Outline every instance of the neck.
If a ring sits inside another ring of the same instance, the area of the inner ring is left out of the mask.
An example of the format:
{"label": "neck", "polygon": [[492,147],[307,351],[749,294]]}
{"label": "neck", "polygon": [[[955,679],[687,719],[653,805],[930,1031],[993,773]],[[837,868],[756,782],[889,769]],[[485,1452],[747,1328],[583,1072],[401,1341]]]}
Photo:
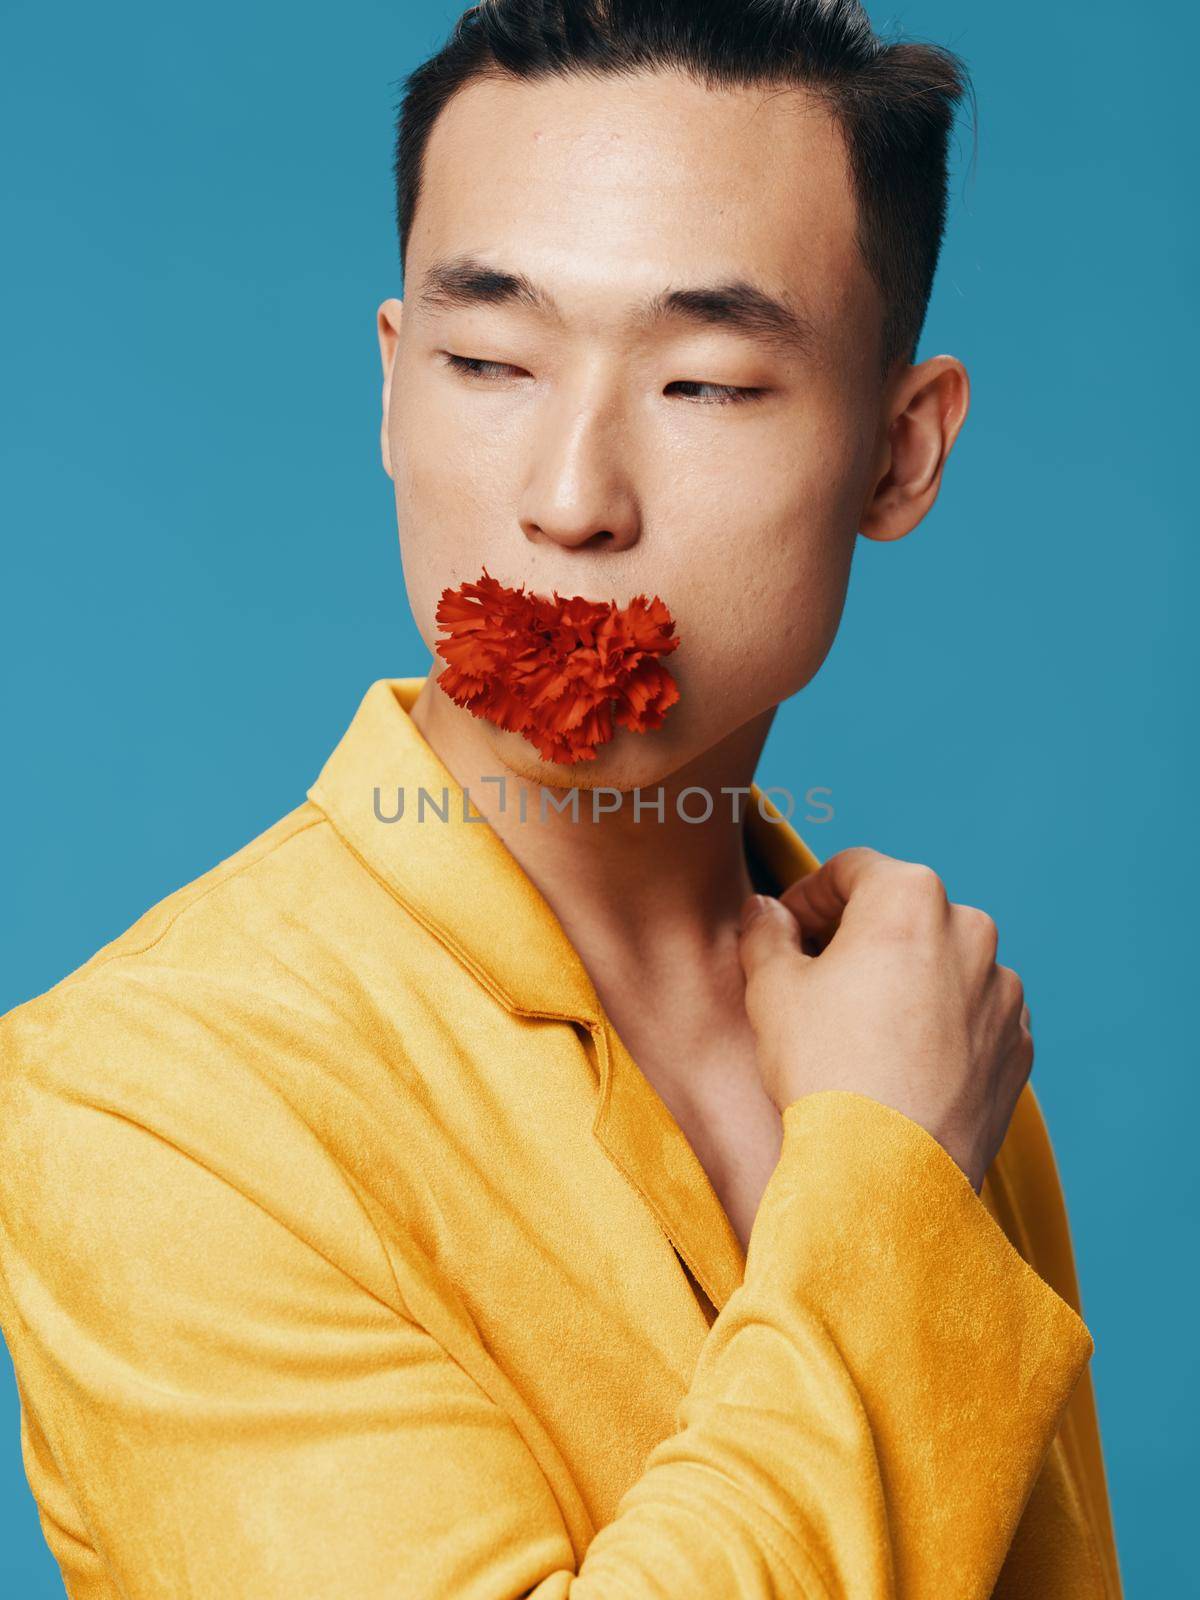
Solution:
{"label": "neck", "polygon": [[[620,806],[593,819],[591,795],[581,780],[577,819],[542,803],[542,786],[506,769],[502,811],[500,785],[482,779],[498,770],[480,721],[447,700],[429,676],[412,706],[411,716],[421,733],[554,911],[607,1005],[631,988],[643,996],[678,992],[695,984],[718,1004],[725,989],[734,1000],[739,991],[736,957],[737,922],[742,902],[755,888],[747,861],[744,824],[748,797],[721,793],[723,787],[749,787],[776,708],[772,707],[643,794],[640,820],[634,813],[634,792],[622,794]],[[683,810],[697,817],[712,796],[712,815],[692,823],[680,816],[675,799],[691,785],[706,791],[686,798]]]}

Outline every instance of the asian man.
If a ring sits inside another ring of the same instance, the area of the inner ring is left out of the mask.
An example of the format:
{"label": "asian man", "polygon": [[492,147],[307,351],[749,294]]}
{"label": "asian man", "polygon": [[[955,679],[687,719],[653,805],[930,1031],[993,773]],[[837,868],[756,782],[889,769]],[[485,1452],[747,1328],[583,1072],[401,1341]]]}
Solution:
{"label": "asian man", "polygon": [[[944,228],[947,140],[967,76],[947,50],[879,41],[855,0],[491,0],[465,13],[445,47],[407,80],[394,167],[405,295],[379,306],[383,466],[394,484],[406,596],[435,669],[374,683],[304,799],[264,834],[175,894],[0,1028],[0,1316],[20,1386],[24,1459],[46,1536],[73,1599],[718,1600],[1116,1600],[1120,1584],[1070,1236],[1053,1154],[1031,1086],[1032,1019],[986,912],[950,902],[935,869],[857,846],[820,863],[753,779],[775,709],[814,679],[838,631],[857,539],[901,539],[928,513],[968,407],[968,375],[954,356],[914,360]],[[438,635],[456,617],[459,665]]]}

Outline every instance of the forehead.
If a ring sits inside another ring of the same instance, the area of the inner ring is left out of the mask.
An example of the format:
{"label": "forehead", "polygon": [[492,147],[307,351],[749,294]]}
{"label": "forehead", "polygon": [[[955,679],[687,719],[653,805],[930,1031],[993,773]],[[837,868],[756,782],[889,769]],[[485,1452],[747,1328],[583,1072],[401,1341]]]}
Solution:
{"label": "forehead", "polygon": [[803,91],[788,88],[710,89],[684,74],[653,72],[609,78],[479,79],[454,95],[435,123],[426,149],[420,196],[409,242],[408,277],[432,260],[467,250],[522,264],[568,301],[573,288],[595,305],[599,299],[630,300],[672,281],[745,277],[785,293],[816,322],[838,323],[848,311],[874,305],[874,290],[856,246],[857,211],[841,132],[823,103]]}

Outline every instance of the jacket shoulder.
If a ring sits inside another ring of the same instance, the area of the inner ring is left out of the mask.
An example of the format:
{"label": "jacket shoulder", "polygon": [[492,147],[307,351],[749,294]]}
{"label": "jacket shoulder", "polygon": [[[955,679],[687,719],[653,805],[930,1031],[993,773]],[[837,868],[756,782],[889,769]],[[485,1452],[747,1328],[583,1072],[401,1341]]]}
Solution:
{"label": "jacket shoulder", "polygon": [[125,1190],[134,1166],[171,1151],[161,1199],[163,1239],[209,1194],[239,1194],[383,1297],[391,1275],[356,1183],[311,1119],[322,1085],[309,1097],[301,1074],[287,1075],[287,1066],[304,1061],[326,1012],[290,964],[303,928],[303,910],[340,879],[346,855],[320,809],[307,801],[200,877],[164,898],[65,979],[0,1018],[0,1289],[15,1256],[43,1259],[41,1216],[49,1211],[76,1215],[80,1237],[89,1236],[100,1208],[124,1228]]}
{"label": "jacket shoulder", "polygon": [[0,1021],[92,975],[98,969],[114,959],[139,954],[153,947],[183,914],[234,879],[253,870],[260,863],[286,849],[291,840],[325,821],[323,813],[307,799],[213,867],[156,902],[115,938],[101,946],[92,956],[42,994],[16,1008]]}
{"label": "jacket shoulder", "polygon": [[114,1076],[131,1076],[133,1063],[160,1048],[187,1045],[186,1057],[212,1059],[213,1036],[230,1008],[247,999],[272,929],[319,867],[313,856],[340,861],[345,854],[328,837],[331,831],[321,810],[306,800],[219,863],[157,902],[82,964],[43,992],[0,1015],[0,1092],[12,1092],[16,1081],[50,1077],[67,1089],[67,1074],[75,1075],[74,1091],[85,1091],[103,1061]]}

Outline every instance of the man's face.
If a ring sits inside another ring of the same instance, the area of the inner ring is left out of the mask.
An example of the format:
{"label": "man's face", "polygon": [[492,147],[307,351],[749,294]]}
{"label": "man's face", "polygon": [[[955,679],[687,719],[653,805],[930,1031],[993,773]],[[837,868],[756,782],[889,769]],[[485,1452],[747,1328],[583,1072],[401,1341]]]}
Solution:
{"label": "man's face", "polygon": [[[879,448],[881,301],[855,246],[856,212],[841,134],[820,104],[799,91],[709,91],[683,75],[653,73],[621,78],[472,83],[449,102],[432,131],[408,252],[405,301],[381,306],[381,339],[395,344],[385,395],[384,460],[394,480],[405,580],[416,623],[431,653],[441,635],[434,616],[441,591],[487,572],[506,585],[627,604],[635,594],[660,595],[676,621],[679,647],[664,659],[681,692],[660,730],[638,735],[619,729],[593,762],[551,767],[523,737],[472,718],[500,764],[538,782],[653,786],[810,681],[826,656],[839,625],[860,520]],[[809,327],[799,343],[778,337],[765,316],[729,323],[707,302],[647,321],[644,304],[664,292],[733,284],[746,285],[788,308]],[[558,313],[520,298],[458,304],[454,295],[423,298],[437,266],[468,258],[500,273],[521,274],[549,296]]]}

